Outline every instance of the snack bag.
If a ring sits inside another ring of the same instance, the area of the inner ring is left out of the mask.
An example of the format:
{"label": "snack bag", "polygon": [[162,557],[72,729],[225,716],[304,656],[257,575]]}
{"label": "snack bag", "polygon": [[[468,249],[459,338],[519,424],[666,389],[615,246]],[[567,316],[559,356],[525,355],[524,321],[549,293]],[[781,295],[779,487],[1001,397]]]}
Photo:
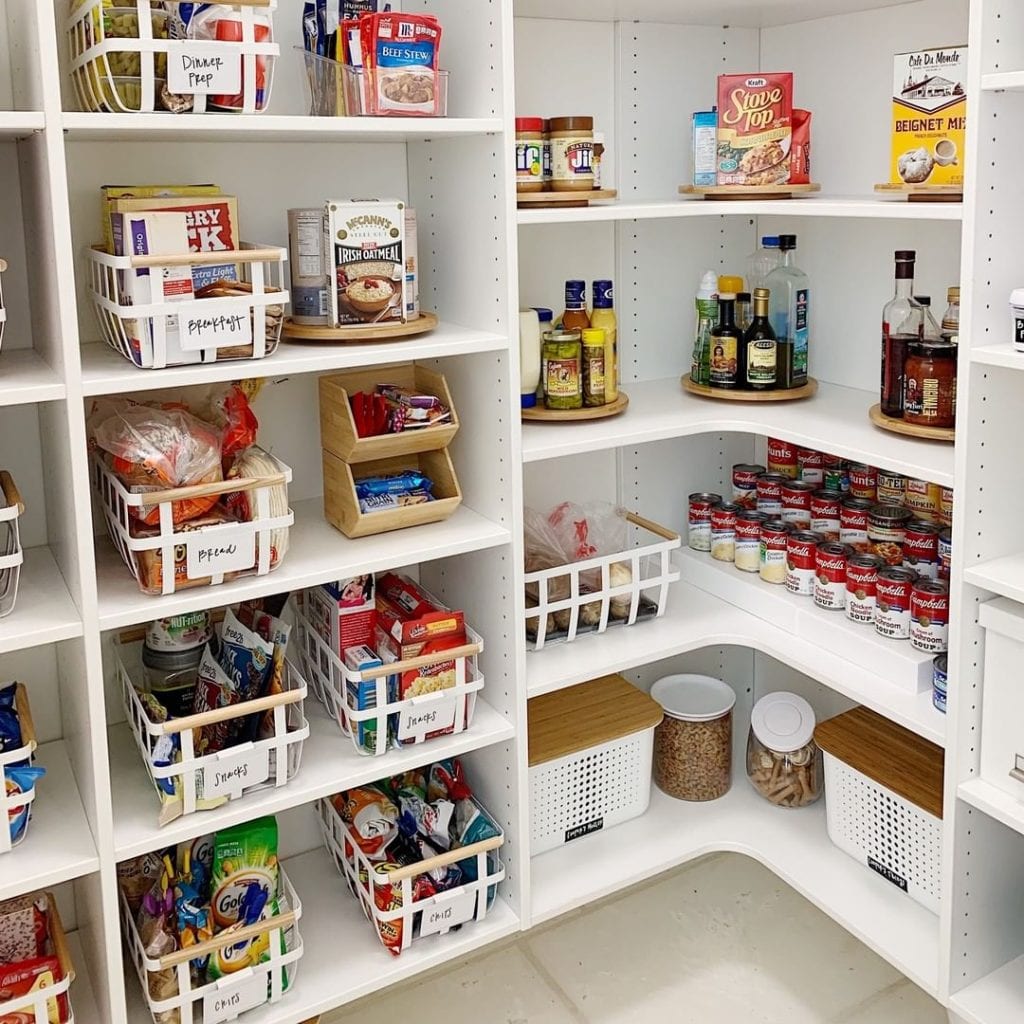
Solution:
{"label": "snack bag", "polygon": [[266,891],[268,900],[277,895],[279,886],[279,873],[277,857],[278,835],[276,817],[268,816],[218,831],[215,836],[212,875],[212,907],[214,932],[218,933],[237,923],[242,905],[243,892],[253,881]]}
{"label": "snack bag", "polygon": [[399,811],[391,797],[380,784],[351,789],[330,798],[363,854],[371,861],[383,861],[386,857],[388,848],[398,834]]}
{"label": "snack bag", "polygon": [[232,610],[228,608],[221,629],[221,641],[218,653],[218,663],[228,676],[243,701],[253,700],[263,694],[269,679],[274,651],[273,643],[264,639],[253,630],[243,625]]}
{"label": "snack bag", "polygon": [[[242,694],[234,678],[226,673],[218,662],[208,644],[200,661],[193,706],[193,714],[199,714],[236,704],[242,700]],[[237,733],[239,721],[236,717],[200,727],[194,731],[194,745],[197,757],[220,751],[231,745]]]}

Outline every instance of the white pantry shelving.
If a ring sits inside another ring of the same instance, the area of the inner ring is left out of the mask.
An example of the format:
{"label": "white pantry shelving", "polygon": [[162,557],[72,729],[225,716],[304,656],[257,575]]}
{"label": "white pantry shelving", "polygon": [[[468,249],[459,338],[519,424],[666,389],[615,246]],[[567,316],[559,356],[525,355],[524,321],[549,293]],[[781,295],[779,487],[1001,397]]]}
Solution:
{"label": "white pantry shelving", "polygon": [[[1012,350],[1006,298],[1015,280],[1024,198],[1016,182],[1024,79],[1024,8],[1014,0],[403,0],[406,10],[431,10],[443,19],[453,116],[443,121],[306,117],[297,4],[279,3],[275,26],[282,50],[266,115],[103,115],[78,111],[63,67],[66,0],[0,0],[0,253],[6,260],[7,333],[0,357],[0,467],[14,472],[26,502],[22,585],[15,613],[0,621],[0,676],[27,682],[47,768],[28,840],[0,863],[0,897],[54,885],[68,911],[79,975],[71,994],[81,1024],[142,1024],[149,1019],[136,978],[122,963],[115,862],[267,812],[282,820],[282,851],[303,902],[304,955],[295,989],[280,1003],[245,1014],[247,1024],[296,1024],[708,852],[731,850],[759,859],[970,1024],[1008,1024],[1024,1014],[1024,806],[979,774],[984,641],[976,605],[995,593],[1024,602],[1015,453],[1021,358]],[[158,829],[156,796],[129,734],[110,669],[109,633],[153,618],[291,590],[358,573],[408,566],[483,633],[485,686],[472,729],[422,749],[362,759],[309,697],[310,737],[295,781]],[[728,488],[732,463],[760,460],[769,434],[957,489],[949,716],[932,707],[924,656],[685,549],[664,617],[527,655],[522,612],[522,507],[607,498],[681,531],[689,491]],[[726,799],[698,808],[656,794],[643,818],[530,860],[526,724],[528,698],[617,670],[643,685],[679,666],[719,673],[737,689],[736,749],[743,747],[751,703],[770,689],[797,688],[823,716],[860,702],[946,749],[944,884],[938,917],[908,900],[828,842],[822,806],[785,814],[750,791],[736,760],[736,784]],[[139,371],[98,343],[82,253],[98,238],[98,186],[124,182],[214,181],[238,198],[244,236],[282,245],[286,210],[349,194],[407,197],[420,214],[421,302],[443,319],[434,333],[404,342],[340,347],[285,343],[266,361]],[[141,594],[106,538],[89,490],[85,414],[94,397],[186,388],[246,376],[260,379],[261,438],[294,469],[291,549],[275,574],[157,598]],[[389,957],[320,846],[311,805],[318,797],[444,756],[465,756],[482,800],[505,827],[507,879],[487,920]],[[448,522],[359,540],[347,540],[323,521],[316,376],[323,372],[418,359],[444,370],[463,421],[452,450],[465,502]],[[815,400],[770,408],[715,404],[683,394],[678,379],[689,367],[693,288],[704,269],[741,271],[762,233],[797,232],[799,262],[814,278],[812,373],[822,382]],[[815,174],[826,191],[804,200],[715,204],[678,195],[689,174],[689,112],[711,106],[718,72],[793,69],[799,104],[813,110]],[[891,255],[895,248],[917,248],[920,285],[934,296],[962,281],[961,413],[957,449],[884,434],[867,421],[878,378],[878,311],[891,292]],[[614,278],[626,415],[600,423],[519,427],[518,306],[559,306],[566,277]],[[892,53],[970,39],[968,182],[963,203],[908,204],[874,196],[872,185],[887,176]],[[620,200],[589,209],[517,210],[511,153],[515,116],[593,113],[608,145],[604,169]]]}

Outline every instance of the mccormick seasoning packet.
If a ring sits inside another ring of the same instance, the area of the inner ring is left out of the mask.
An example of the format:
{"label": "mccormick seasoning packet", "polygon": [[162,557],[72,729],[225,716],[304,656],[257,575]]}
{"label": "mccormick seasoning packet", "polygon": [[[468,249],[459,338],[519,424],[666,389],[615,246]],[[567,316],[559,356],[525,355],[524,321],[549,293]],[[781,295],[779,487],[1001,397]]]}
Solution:
{"label": "mccormick seasoning packet", "polygon": [[440,95],[439,52],[442,31],[440,23],[432,15],[408,15],[389,13],[364,15],[359,20],[359,31],[363,65],[372,83],[369,97],[370,109],[366,112],[377,115],[395,114],[436,116],[439,112]]}
{"label": "mccormick seasoning packet", "polygon": [[718,79],[718,152],[717,185],[761,185],[784,184],[789,182],[793,116],[793,75],[789,72],[739,75],[721,75]]}

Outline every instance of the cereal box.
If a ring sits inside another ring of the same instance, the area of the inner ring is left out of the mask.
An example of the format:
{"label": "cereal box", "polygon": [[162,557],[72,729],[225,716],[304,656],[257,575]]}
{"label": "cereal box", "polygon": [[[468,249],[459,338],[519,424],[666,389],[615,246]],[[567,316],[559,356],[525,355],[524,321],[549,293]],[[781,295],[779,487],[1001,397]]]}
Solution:
{"label": "cereal box", "polygon": [[331,323],[337,327],[364,326],[369,323],[405,323],[419,316],[418,297],[415,212],[399,200],[352,200],[328,202],[328,235],[331,249],[333,284],[329,289]]}
{"label": "cereal box", "polygon": [[718,76],[717,185],[761,185],[784,184],[789,182],[793,111],[793,76],[791,72]]}
{"label": "cereal box", "polygon": [[896,55],[894,62],[890,183],[935,186],[962,186],[964,179],[964,150],[966,123],[966,78],[967,46],[918,51]]}

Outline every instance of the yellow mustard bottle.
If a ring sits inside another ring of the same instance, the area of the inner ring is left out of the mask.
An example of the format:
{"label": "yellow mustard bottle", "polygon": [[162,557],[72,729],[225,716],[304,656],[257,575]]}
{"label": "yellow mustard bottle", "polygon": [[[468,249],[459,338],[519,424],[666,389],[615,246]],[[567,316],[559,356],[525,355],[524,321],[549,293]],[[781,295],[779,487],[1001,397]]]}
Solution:
{"label": "yellow mustard bottle", "polygon": [[618,399],[619,365],[617,349],[617,324],[613,300],[613,282],[609,280],[594,280],[593,285],[593,309],[590,319],[590,327],[605,331],[604,385],[604,404],[610,404]]}

